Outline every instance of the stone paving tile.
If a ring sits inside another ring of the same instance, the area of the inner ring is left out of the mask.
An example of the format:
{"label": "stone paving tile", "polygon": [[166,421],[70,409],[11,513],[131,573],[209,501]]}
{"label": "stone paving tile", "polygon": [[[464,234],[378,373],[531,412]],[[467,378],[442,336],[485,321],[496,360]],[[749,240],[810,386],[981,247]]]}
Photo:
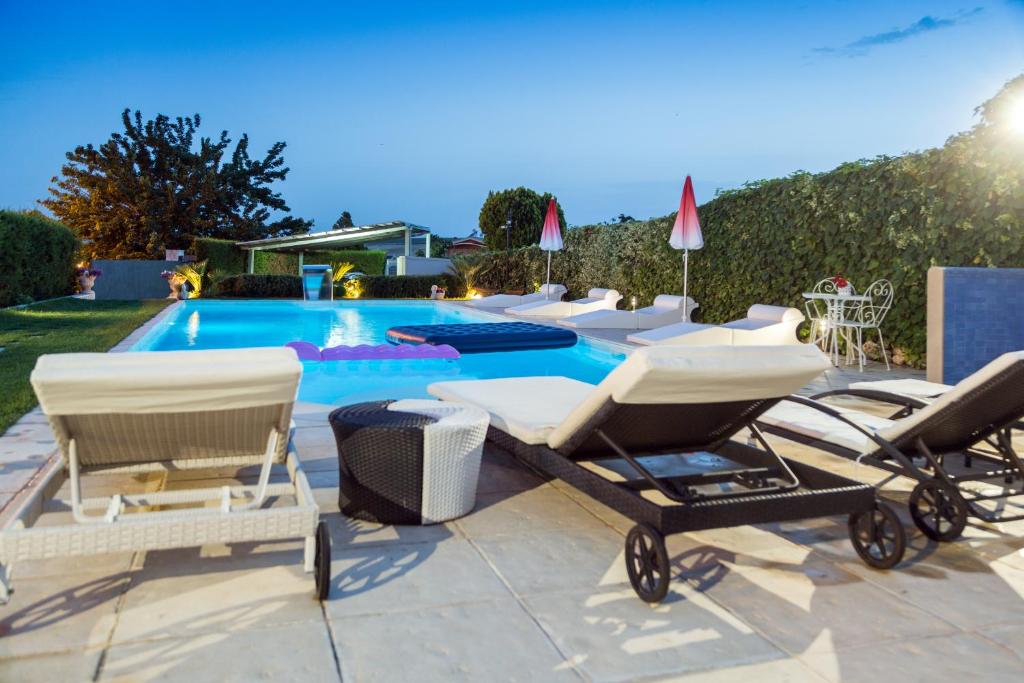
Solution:
{"label": "stone paving tile", "polygon": [[714,668],[706,671],[678,676],[660,677],[650,680],[662,683],[747,683],[763,681],[774,683],[823,683],[824,679],[807,666],[795,658],[773,660],[755,664],[732,667]]}
{"label": "stone paving tile", "polygon": [[61,575],[35,580],[24,578],[14,582],[14,592],[9,603],[0,607],[0,658],[35,655],[98,647],[106,644],[115,622],[115,611],[119,598],[129,585],[130,573]]}
{"label": "stone paving tile", "polygon": [[553,593],[527,597],[525,604],[567,659],[594,681],[622,681],[747,664],[784,657],[783,653],[746,624],[705,596],[683,584],[674,583],[666,601],[655,607],[639,601],[631,589]]}
{"label": "stone paving tile", "polygon": [[161,562],[145,562],[143,569],[133,572],[131,585],[120,610],[112,642],[117,643],[148,639],[190,637],[207,633],[224,633],[269,627],[299,621],[316,621],[322,619],[319,603],[315,600],[313,577],[302,570],[300,552],[255,554],[214,558],[202,557],[198,549],[162,551],[165,557]]}
{"label": "stone paving tile", "polygon": [[518,595],[531,595],[553,591],[599,589],[629,583],[626,573],[622,537],[610,529],[587,529],[540,531],[519,535],[505,535],[477,540],[476,544],[484,555]]}
{"label": "stone paving tile", "polygon": [[135,683],[165,681],[216,681],[220,683],[248,683],[255,680],[319,683],[338,683],[337,667],[326,625],[321,621],[278,625],[270,628],[231,633],[207,633],[186,638],[170,638],[111,646],[106,657],[99,681],[114,683]]}
{"label": "stone paving tile", "polygon": [[[420,543],[405,545],[377,545],[354,549],[344,549],[334,554],[332,565],[332,580],[330,598],[324,609],[333,618],[371,614],[394,613],[417,609],[492,599],[509,595],[509,591],[473,546],[465,539],[453,538],[437,543]],[[397,614],[393,617],[397,624],[403,617]]]}
{"label": "stone paving tile", "polygon": [[996,626],[980,629],[979,633],[989,639],[998,643],[1012,652],[1024,662],[1024,626],[1017,624],[1007,625]]}
{"label": "stone paving tile", "polygon": [[52,653],[31,657],[7,659],[0,659],[0,681],[12,683],[55,683],[60,682],[75,683],[92,681],[102,653],[102,649],[94,649],[60,653]]}
{"label": "stone paving tile", "polygon": [[535,622],[512,598],[499,598],[470,604],[450,605],[407,612],[400,615],[373,615],[357,618],[340,618],[332,614],[331,619],[344,680],[363,683],[399,681],[435,682],[478,681],[580,681],[580,677],[565,661]]}
{"label": "stone paving tile", "polygon": [[544,484],[544,480],[515,460],[513,456],[493,446],[486,446],[483,454],[477,489],[478,495],[501,493],[512,493],[524,491],[539,487]]}
{"label": "stone paving tile", "polygon": [[877,683],[881,681],[897,681],[909,683],[932,683],[936,681],[961,681],[982,680],[986,683],[1019,682],[1022,678],[1022,661],[1007,650],[977,635],[964,633],[946,636],[913,639],[895,638],[868,647],[844,650],[839,652],[815,652],[801,656],[802,660],[827,680],[839,683]]}
{"label": "stone paving tile", "polygon": [[459,527],[471,538],[480,538],[502,534],[509,534],[552,529],[607,528],[606,524],[561,492],[549,485],[515,493],[502,493],[478,495],[476,508],[472,514],[457,521]]}
{"label": "stone paving tile", "polygon": [[800,564],[785,562],[733,562],[726,558],[713,558],[705,563],[702,577],[687,577],[706,594],[755,627],[773,642],[794,654],[810,651],[831,651],[899,639],[949,634],[955,631],[954,627],[883,589],[812,555]]}

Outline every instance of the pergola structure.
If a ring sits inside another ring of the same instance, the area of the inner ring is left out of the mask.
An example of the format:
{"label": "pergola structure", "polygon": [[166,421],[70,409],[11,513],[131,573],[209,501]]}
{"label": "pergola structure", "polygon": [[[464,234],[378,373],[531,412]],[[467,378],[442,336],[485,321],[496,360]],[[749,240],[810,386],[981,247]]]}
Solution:
{"label": "pergola structure", "polygon": [[319,232],[270,238],[237,243],[238,247],[248,251],[248,273],[254,273],[255,251],[270,251],[298,253],[300,274],[303,264],[304,252],[345,248],[364,243],[378,241],[404,232],[404,252],[407,257],[412,256],[412,240],[414,236],[425,236],[425,254],[429,255],[431,246],[431,232],[429,228],[402,221],[391,221],[383,223],[349,227]]}

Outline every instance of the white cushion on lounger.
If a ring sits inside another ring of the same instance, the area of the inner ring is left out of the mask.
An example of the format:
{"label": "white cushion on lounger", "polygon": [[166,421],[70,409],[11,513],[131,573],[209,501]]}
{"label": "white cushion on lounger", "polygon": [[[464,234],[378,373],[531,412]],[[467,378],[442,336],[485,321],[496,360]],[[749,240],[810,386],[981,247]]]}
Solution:
{"label": "white cushion on lounger", "polygon": [[531,377],[443,382],[434,383],[428,386],[428,393],[443,400],[476,406],[488,412],[493,426],[527,444],[544,444],[552,430],[580,403],[595,389],[594,385],[564,377]]}
{"label": "white cushion on lounger", "polygon": [[937,396],[953,388],[952,385],[941,384],[917,379],[908,378],[909,379],[867,381],[851,383],[848,388],[852,389],[880,391],[918,398],[929,398]]}
{"label": "white cushion on lounger", "polygon": [[[849,449],[860,454],[874,451],[876,447],[874,442],[856,429],[822,412],[810,407],[789,401],[783,401],[764,413],[759,419],[763,423],[792,431],[811,439],[835,444]],[[846,410],[830,404],[829,406],[841,413],[847,418],[871,431],[876,432],[894,424],[892,420],[852,410]]]}
{"label": "white cushion on lounger", "polygon": [[804,386],[830,367],[828,359],[817,347],[808,345],[745,347],[719,346],[701,347],[653,346],[636,350],[604,379],[551,433],[547,443],[556,450],[582,428],[609,399],[621,404],[702,404],[753,400],[786,396]]}
{"label": "white cushion on lounger", "polygon": [[[1014,364],[1024,362],[1024,351],[1017,351],[1003,354],[980,369],[962,380],[951,389],[944,393],[927,406],[896,422],[892,426],[880,431],[879,435],[890,441],[895,441],[913,427],[960,400],[967,394],[979,388],[991,380],[1008,370]],[[997,396],[992,400],[998,400]]]}
{"label": "white cushion on lounger", "polygon": [[263,348],[186,351],[119,353],[84,353],[44,355],[39,358],[31,375],[31,382],[44,412],[50,415],[78,415],[112,413],[136,414],[170,412],[193,412],[247,408],[293,402],[303,368],[292,348]]}

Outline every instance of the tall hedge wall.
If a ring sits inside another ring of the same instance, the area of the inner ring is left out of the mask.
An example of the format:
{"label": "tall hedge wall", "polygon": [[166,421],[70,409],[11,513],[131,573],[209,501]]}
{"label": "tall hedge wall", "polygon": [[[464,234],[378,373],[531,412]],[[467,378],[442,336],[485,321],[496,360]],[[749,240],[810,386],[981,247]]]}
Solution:
{"label": "tall hedge wall", "polygon": [[[353,263],[356,271],[360,271],[369,275],[380,275],[384,273],[386,258],[386,253],[382,251],[358,250],[336,250],[332,251],[306,252],[304,256],[304,264],[329,264],[339,262],[346,262]],[[298,271],[298,255],[293,253],[278,253],[261,251],[255,253],[254,268],[256,274],[295,275]]]}
{"label": "tall hedge wall", "polygon": [[[982,122],[969,132],[951,138],[944,147],[911,154],[851,162],[819,175],[800,172],[786,178],[759,181],[721,194],[698,208],[706,246],[690,256],[690,293],[699,303],[703,321],[718,322],[742,316],[749,305],[757,302],[803,307],[802,294],[823,278],[842,273],[861,289],[877,279],[888,278],[896,287],[895,303],[882,329],[898,360],[922,366],[926,347],[926,272],[931,265],[1003,267],[1024,267],[1024,137],[1011,131],[1012,121],[1000,119],[1002,99],[1013,89],[1024,96],[1024,76],[981,107]],[[589,287],[613,287],[645,306],[659,293],[681,293],[681,254],[668,246],[673,215],[641,222],[577,227],[568,233],[564,250],[553,255],[552,280],[566,284],[573,296],[583,295]],[[507,253],[491,253],[477,283],[486,288],[533,288],[544,280],[545,254],[535,246]]]}
{"label": "tall hedge wall", "polygon": [[69,228],[36,212],[23,212],[0,210],[0,307],[12,305],[27,297],[38,300],[64,295],[72,291],[75,253],[78,247],[78,240]]}
{"label": "tall hedge wall", "polygon": [[198,262],[207,261],[207,272],[216,276],[225,276],[244,273],[247,267],[246,260],[247,256],[244,251],[236,247],[234,241],[221,239],[200,237],[195,239],[192,250]]}

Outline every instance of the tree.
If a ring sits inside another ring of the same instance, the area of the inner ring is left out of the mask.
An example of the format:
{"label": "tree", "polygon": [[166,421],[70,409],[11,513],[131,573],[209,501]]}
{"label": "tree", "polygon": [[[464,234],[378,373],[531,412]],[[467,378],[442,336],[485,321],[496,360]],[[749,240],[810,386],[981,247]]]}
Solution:
{"label": "tree", "polygon": [[[539,242],[548,203],[553,196],[549,193],[540,194],[528,188],[518,188],[489,193],[480,211],[479,226],[484,238],[485,247],[492,250],[502,250],[530,245]],[[560,226],[565,231],[566,223],[562,209],[559,205],[558,210]],[[511,229],[506,237],[505,225],[511,218]]]}
{"label": "tree", "polygon": [[636,219],[632,216],[621,213],[618,216],[612,219],[611,223],[623,224],[635,221]]}
{"label": "tree", "polygon": [[348,211],[343,211],[341,215],[333,225],[332,230],[349,227],[354,227],[354,224],[351,215]]}
{"label": "tree", "polygon": [[83,248],[89,258],[148,258],[162,256],[164,248],[185,248],[197,237],[245,240],[307,232],[313,222],[289,215],[270,223],[271,212],[289,212],[286,202],[269,185],[286,177],[289,169],[283,165],[284,142],[276,142],[260,160],[249,156],[249,139],[244,133],[227,156],[232,141],[225,130],[215,139],[197,136],[201,116],[169,118],[163,114],[144,122],[140,111],[125,110],[122,114],[123,133],[113,133],[108,141],[96,148],[90,143],[65,154],[68,162],[61,168],[61,177],[53,177],[49,198],[39,201],[83,239]]}

